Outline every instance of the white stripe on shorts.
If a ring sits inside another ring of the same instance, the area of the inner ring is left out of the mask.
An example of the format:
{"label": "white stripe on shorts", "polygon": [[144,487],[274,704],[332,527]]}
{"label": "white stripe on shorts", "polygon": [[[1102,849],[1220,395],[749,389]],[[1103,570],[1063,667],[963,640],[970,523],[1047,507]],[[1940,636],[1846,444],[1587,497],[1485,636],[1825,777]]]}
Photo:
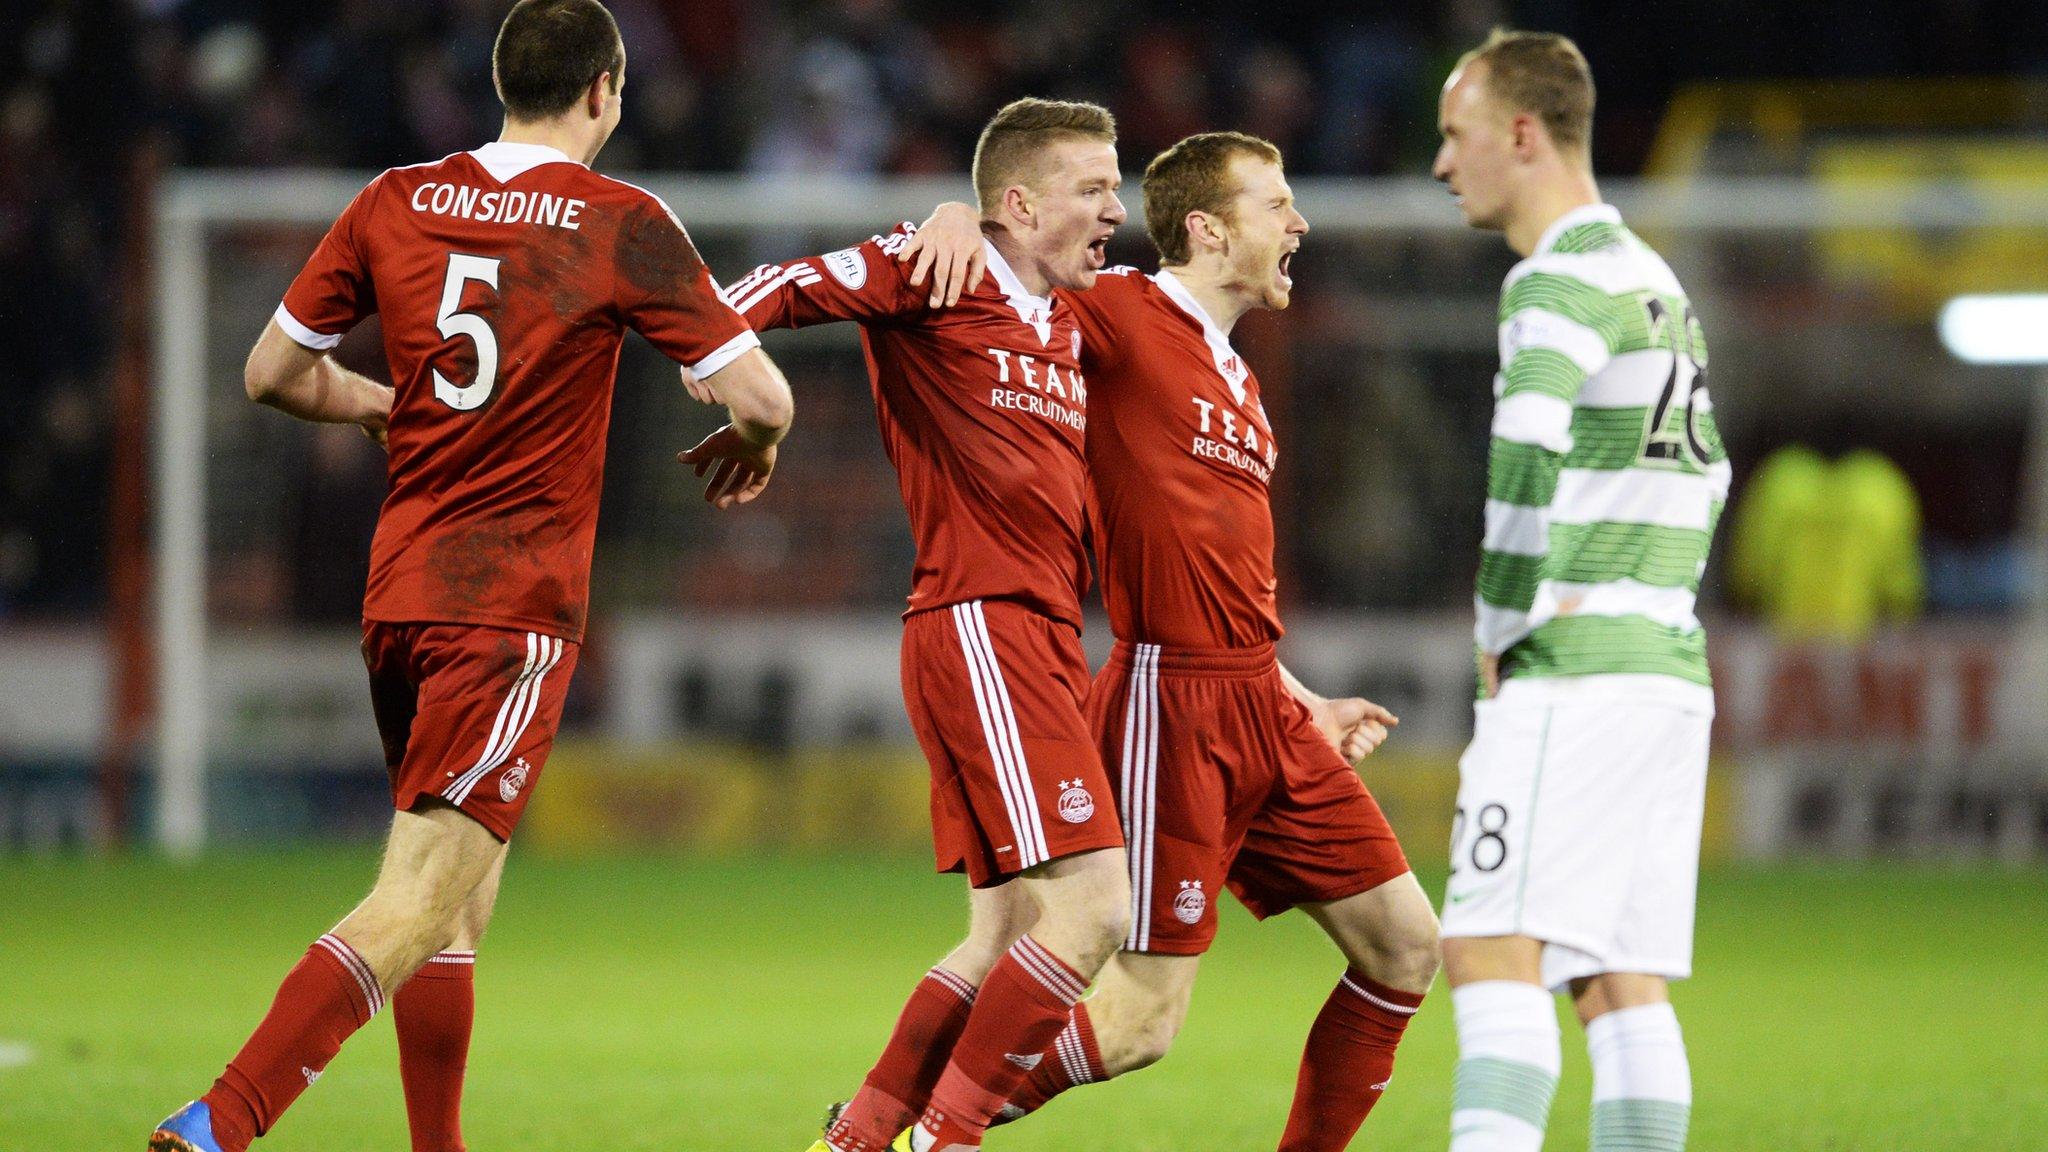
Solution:
{"label": "white stripe on shorts", "polygon": [[501,707],[485,750],[475,765],[443,790],[442,796],[458,806],[465,802],[477,783],[509,758],[538,709],[545,675],[559,662],[565,645],[561,639],[528,632],[528,660],[512,692]]}
{"label": "white stripe on shorts", "polygon": [[1159,713],[1157,694],[1159,645],[1140,644],[1134,646],[1126,712],[1121,765],[1124,834],[1126,840],[1132,892],[1131,924],[1124,947],[1128,951],[1142,951],[1149,947],[1152,900],[1156,805],[1157,733]]}
{"label": "white stripe on shorts", "polygon": [[979,714],[997,781],[1016,842],[1019,871],[1049,859],[1043,826],[1009,694],[986,625],[980,600],[953,605],[951,609],[965,656]]}

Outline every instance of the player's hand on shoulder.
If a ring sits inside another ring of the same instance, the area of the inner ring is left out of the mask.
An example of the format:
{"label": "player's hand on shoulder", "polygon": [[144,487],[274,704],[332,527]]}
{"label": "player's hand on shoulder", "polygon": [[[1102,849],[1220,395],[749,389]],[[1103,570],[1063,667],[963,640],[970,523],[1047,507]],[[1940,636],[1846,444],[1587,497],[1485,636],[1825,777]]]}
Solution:
{"label": "player's hand on shoulder", "polygon": [[1347,762],[1355,763],[1374,752],[1387,738],[1391,728],[1398,725],[1398,718],[1387,709],[1366,699],[1354,697],[1324,700],[1320,706],[1311,705],[1311,712],[1323,733]]}
{"label": "player's hand on shoulder", "polygon": [[914,287],[922,287],[930,276],[931,290],[928,302],[932,308],[952,307],[963,294],[979,287],[987,266],[979,211],[963,202],[949,202],[939,205],[896,256],[899,262],[914,262],[908,282]]}
{"label": "player's hand on shoulder", "polygon": [[677,455],[679,462],[692,466],[695,476],[708,478],[704,499],[721,509],[752,501],[766,488],[775,466],[777,450],[774,445],[763,446],[749,440],[731,423],[720,428],[697,445]]}

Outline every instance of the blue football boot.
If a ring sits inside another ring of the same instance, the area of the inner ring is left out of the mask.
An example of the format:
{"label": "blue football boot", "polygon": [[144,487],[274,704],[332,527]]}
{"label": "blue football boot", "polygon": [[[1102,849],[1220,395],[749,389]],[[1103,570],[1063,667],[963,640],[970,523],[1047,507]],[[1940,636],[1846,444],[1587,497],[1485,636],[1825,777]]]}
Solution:
{"label": "blue football boot", "polygon": [[210,1108],[204,1101],[195,1100],[161,1122],[149,1138],[148,1152],[223,1152],[214,1135]]}

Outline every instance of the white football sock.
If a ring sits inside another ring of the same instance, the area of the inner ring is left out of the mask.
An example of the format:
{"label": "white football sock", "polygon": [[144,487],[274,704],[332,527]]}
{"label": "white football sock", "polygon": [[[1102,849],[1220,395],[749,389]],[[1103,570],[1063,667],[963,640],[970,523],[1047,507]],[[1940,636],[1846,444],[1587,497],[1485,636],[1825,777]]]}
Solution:
{"label": "white football sock", "polygon": [[1561,1066],[1560,1036],[1554,996],[1540,985],[1499,980],[1470,983],[1452,991],[1461,1054],[1454,1081],[1451,1152],[1536,1152],[1541,1146]]}
{"label": "white football sock", "polygon": [[1585,1028],[1594,1077],[1591,1152],[1681,1152],[1685,1148],[1692,1095],[1688,1060],[1678,1020],[1670,1003],[1661,1003],[1615,1010],[1594,1019]]}

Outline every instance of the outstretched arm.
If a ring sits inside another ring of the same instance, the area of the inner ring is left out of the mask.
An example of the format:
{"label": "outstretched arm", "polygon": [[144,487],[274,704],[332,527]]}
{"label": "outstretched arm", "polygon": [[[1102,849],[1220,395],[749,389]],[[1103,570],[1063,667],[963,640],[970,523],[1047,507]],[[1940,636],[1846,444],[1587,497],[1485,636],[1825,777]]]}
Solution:
{"label": "outstretched arm", "polygon": [[986,251],[979,210],[962,202],[945,202],[937,207],[898,255],[899,262],[913,262],[908,284],[922,288],[930,280],[929,306],[936,309],[956,305],[962,294],[978,288],[986,269]]}
{"label": "outstretched arm", "polygon": [[721,290],[724,298],[756,332],[776,328],[795,328],[840,321],[881,322],[922,312],[927,306],[926,294],[908,283],[908,270],[896,259],[913,239],[910,225],[904,224],[898,230],[846,249],[780,263],[762,265]]}
{"label": "outstretched arm", "polygon": [[765,489],[775,465],[777,446],[793,420],[793,400],[785,377],[764,352],[755,347],[701,380],[684,367],[681,372],[694,397],[727,406],[732,422],[677,457],[700,477],[710,474],[704,498],[721,509],[749,502]]}
{"label": "outstretched arm", "polygon": [[327,351],[308,348],[287,335],[273,317],[266,326],[245,363],[245,391],[252,401],[269,405],[298,418],[315,422],[356,424],[373,440],[384,444],[394,390],[339,365]]}

